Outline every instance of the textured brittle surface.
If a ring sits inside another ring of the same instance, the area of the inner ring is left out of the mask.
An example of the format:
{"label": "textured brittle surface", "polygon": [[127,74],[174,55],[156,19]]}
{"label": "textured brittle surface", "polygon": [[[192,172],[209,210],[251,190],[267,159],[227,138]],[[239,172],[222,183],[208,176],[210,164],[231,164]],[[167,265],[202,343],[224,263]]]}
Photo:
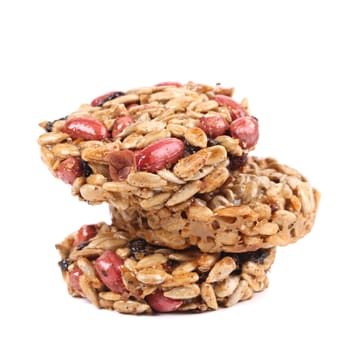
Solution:
{"label": "textured brittle surface", "polygon": [[297,241],[310,231],[314,222],[319,201],[319,192],[312,187],[305,177],[297,171],[270,158],[261,159],[250,157],[243,169],[233,172],[222,185],[212,191],[194,193],[197,185],[200,189],[205,184],[209,187],[219,176],[217,175],[210,180],[209,175],[203,180],[197,180],[187,184],[188,192],[180,191],[171,196],[160,194],[134,202],[129,200],[127,207],[122,207],[117,203],[112,203],[110,208],[114,224],[152,243],[176,249],[182,249],[195,245],[205,252],[237,252],[250,251],[279,245],[283,246]]}
{"label": "textured brittle surface", "polygon": [[[177,311],[200,312],[211,310],[215,310],[220,307],[229,307],[241,301],[252,298],[254,293],[264,290],[268,285],[267,273],[275,259],[275,248],[263,249],[249,253],[204,253],[196,248],[184,250],[176,250],[151,245],[141,239],[132,239],[130,234],[103,223],[95,225],[84,226],[81,230],[68,236],[61,243],[56,245],[62,259],[59,263],[64,279],[67,284],[69,293],[73,296],[86,298],[97,307],[109,309],[124,313],[134,314]],[[83,239],[79,240],[79,233],[88,230],[91,234],[91,238],[86,241],[83,233]]]}
{"label": "textured brittle surface", "polygon": [[72,185],[72,193],[81,199],[93,204],[104,202],[114,203],[122,208],[129,206],[130,197],[146,208],[154,207],[166,203],[170,206],[180,203],[198,193],[206,193],[215,190],[225,182],[231,170],[237,169],[245,163],[249,151],[255,147],[258,139],[258,121],[249,112],[246,99],[239,104],[231,98],[233,90],[218,85],[212,86],[190,83],[184,85],[177,83],[168,83],[104,95],[87,104],[82,105],[78,110],[59,120],[40,123],[46,132],[39,137],[38,142],[41,148],[41,158],[55,176]]}

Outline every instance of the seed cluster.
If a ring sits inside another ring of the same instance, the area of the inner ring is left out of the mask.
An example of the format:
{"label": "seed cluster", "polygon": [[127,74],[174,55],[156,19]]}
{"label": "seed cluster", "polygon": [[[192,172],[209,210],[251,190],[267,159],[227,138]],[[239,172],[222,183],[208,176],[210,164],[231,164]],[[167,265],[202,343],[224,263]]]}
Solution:
{"label": "seed cluster", "polygon": [[56,177],[71,186],[72,194],[91,204],[108,203],[112,220],[111,225],[101,223],[84,225],[56,245],[61,257],[59,265],[71,296],[86,298],[97,307],[133,314],[164,312],[207,311],[230,306],[247,299],[268,287],[267,274],[274,260],[276,247],[296,242],[310,231],[315,219],[320,195],[299,172],[270,158],[249,157],[249,152],[255,148],[259,137],[258,119],[251,114],[246,99],[239,103],[232,98],[234,89],[195,83],[164,82],[152,86],[133,89],[126,91],[115,90],[94,99],[66,117],[40,123],[45,132],[38,139],[42,160]]}
{"label": "seed cluster", "polygon": [[[130,174],[138,172],[147,172],[155,174],[160,171],[167,174],[172,173],[181,179],[177,182],[188,182],[193,178],[181,176],[181,166],[176,167],[177,163],[186,163],[194,158],[186,159],[189,155],[210,149],[213,145],[221,148],[222,156],[220,162],[211,160],[207,163],[203,157],[206,152],[201,152],[196,170],[208,174],[216,167],[222,165],[231,169],[238,169],[244,162],[235,162],[236,156],[246,160],[248,152],[254,148],[259,138],[258,120],[250,114],[245,100],[240,104],[232,99],[233,89],[224,88],[218,84],[214,86],[190,83],[184,84],[168,82],[153,86],[130,90],[125,92],[115,91],[96,98],[91,103],[80,106],[79,110],[70,114],[66,117],[53,121],[45,121],[40,124],[47,132],[39,137],[42,158],[54,175],[66,183],[72,185],[72,193],[89,202],[107,201],[110,196],[103,187],[105,183],[114,181],[125,182]],[[165,175],[167,181],[170,175]]]}
{"label": "seed cluster", "polygon": [[96,225],[96,235],[90,238],[90,243],[79,251],[76,246],[86,231],[93,232],[94,225],[84,226],[78,231],[68,236],[57,247],[62,257],[59,264],[71,295],[86,298],[98,307],[117,311],[123,313],[130,313],[137,314],[159,312],[201,312],[211,310],[215,310],[219,307],[229,307],[241,301],[250,299],[254,293],[264,290],[268,285],[267,274],[274,260],[275,254],[275,248],[259,250],[251,253],[231,254],[220,253],[216,254],[206,254],[195,248],[180,251],[148,244],[144,239],[131,239],[128,232],[118,230],[113,226],[101,223]]}

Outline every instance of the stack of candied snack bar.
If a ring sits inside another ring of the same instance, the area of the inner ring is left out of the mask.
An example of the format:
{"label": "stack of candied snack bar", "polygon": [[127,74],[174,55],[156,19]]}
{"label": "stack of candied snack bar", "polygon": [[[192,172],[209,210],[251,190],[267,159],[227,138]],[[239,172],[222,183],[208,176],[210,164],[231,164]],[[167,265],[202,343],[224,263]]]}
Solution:
{"label": "stack of candied snack bar", "polygon": [[115,91],[99,97],[64,118],[39,124],[47,131],[39,137],[42,159],[55,176],[71,186],[73,195],[91,204],[108,203],[112,220],[111,225],[103,223],[85,225],[56,245],[62,258],[59,264],[71,295],[86,298],[98,307],[134,314],[161,312],[207,311],[230,306],[247,299],[268,286],[267,273],[274,262],[276,247],[296,242],[311,230],[315,218],[320,195],[299,172],[270,158],[258,159],[247,154],[255,148],[259,137],[258,120],[250,113],[246,99],[239,103],[232,99],[233,89],[194,83],[165,82],[153,86],[134,89],[125,92]]}

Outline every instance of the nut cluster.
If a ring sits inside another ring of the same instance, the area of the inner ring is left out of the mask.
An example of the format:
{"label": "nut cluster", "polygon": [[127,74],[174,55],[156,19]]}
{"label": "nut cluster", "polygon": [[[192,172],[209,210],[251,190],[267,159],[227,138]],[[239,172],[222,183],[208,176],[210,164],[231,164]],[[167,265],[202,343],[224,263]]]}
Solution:
{"label": "nut cluster", "polygon": [[[70,235],[61,243],[56,245],[63,259],[59,263],[70,294],[74,296],[86,298],[97,307],[116,310],[122,313],[130,313],[137,314],[157,312],[188,311],[200,311],[215,310],[219,307],[229,307],[241,301],[250,299],[254,293],[264,290],[268,285],[267,272],[273,263],[275,255],[275,248],[267,249],[261,249],[252,253],[229,254],[223,253],[210,254],[201,252],[197,247],[180,251],[151,245],[140,239],[132,239],[129,233],[108,225],[101,223],[96,225],[84,226],[77,232]],[[86,230],[93,232],[95,226],[97,231],[95,236],[86,241],[79,243]]]}
{"label": "nut cluster", "polygon": [[[220,186],[227,178],[230,170],[234,170],[244,164],[248,152],[255,147],[259,137],[258,122],[249,112],[246,100],[240,104],[231,98],[233,90],[224,88],[219,85],[213,87],[200,84],[188,83],[184,85],[177,83],[164,83],[155,86],[131,90],[124,93],[113,92],[95,99],[91,103],[80,106],[79,110],[70,114],[66,117],[52,122],[43,122],[39,124],[47,131],[38,138],[42,159],[54,175],[72,186],[73,194],[92,204],[101,202],[116,201],[115,192],[133,191],[145,199],[159,192],[168,193],[181,191],[187,192],[188,183],[192,194],[214,190],[213,185],[206,188],[207,183],[192,185],[196,180],[219,176],[216,186]],[[148,188],[149,192],[143,189]]]}
{"label": "nut cluster", "polygon": [[249,157],[249,152],[255,148],[259,137],[258,119],[251,114],[246,99],[239,103],[232,98],[234,89],[193,83],[164,82],[151,86],[122,91],[113,91],[94,99],[66,117],[40,123],[45,132],[38,139],[42,159],[54,176],[71,186],[72,194],[89,204],[108,203],[112,221],[111,226],[104,223],[85,225],[56,245],[62,258],[59,264],[69,292],[72,296],[85,298],[98,307],[133,314],[160,312],[206,311],[229,306],[248,299],[268,286],[267,274],[274,260],[276,247],[293,243],[311,231],[317,213],[319,194],[299,172],[270,158]]}

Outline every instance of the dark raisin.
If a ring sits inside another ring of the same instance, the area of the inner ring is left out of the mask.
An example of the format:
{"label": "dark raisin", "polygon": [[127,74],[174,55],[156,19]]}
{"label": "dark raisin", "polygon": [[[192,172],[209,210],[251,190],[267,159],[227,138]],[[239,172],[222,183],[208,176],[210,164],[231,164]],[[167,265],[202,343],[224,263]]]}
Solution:
{"label": "dark raisin", "polygon": [[[128,246],[130,249],[133,256],[137,259],[141,259],[145,256],[153,253],[154,249],[153,246],[150,245],[144,240],[142,239],[135,239],[131,241],[130,241],[128,245]],[[158,246],[154,246],[156,249],[157,247]]]}
{"label": "dark raisin", "polygon": [[234,260],[236,265],[236,269],[233,271],[235,275],[236,274],[240,274],[241,272],[241,262],[238,254],[232,254],[232,256],[231,256]]}
{"label": "dark raisin", "polygon": [[228,256],[234,259],[236,265],[236,269],[232,272],[232,275],[237,275],[241,274],[241,263],[242,265],[240,258],[240,254],[234,253],[223,253],[223,256]]}
{"label": "dark raisin", "polygon": [[81,162],[81,166],[83,171],[83,175],[86,177],[90,176],[93,172],[92,169],[91,169],[86,161],[82,160]]}
{"label": "dark raisin", "polygon": [[76,250],[81,250],[89,244],[90,242],[91,241],[88,240],[84,241],[77,245]]}
{"label": "dark raisin", "polygon": [[53,126],[56,121],[62,120],[66,120],[68,116],[64,117],[57,119],[53,121],[48,121],[45,127],[45,130],[48,132],[52,132]]}
{"label": "dark raisin", "polygon": [[271,205],[270,203],[271,212],[272,214],[278,210],[279,210],[279,207],[277,203],[272,203]]}
{"label": "dark raisin", "polygon": [[228,164],[228,169],[231,171],[237,170],[238,169],[244,165],[246,164],[247,160],[247,155],[248,154],[244,153],[240,156],[229,155],[230,161],[229,166]]}
{"label": "dark raisin", "polygon": [[242,263],[244,263],[248,261],[251,261],[259,264],[263,264],[264,262],[264,261],[269,254],[269,249],[259,249],[259,250],[252,252],[241,253],[240,256]]}
{"label": "dark raisin", "polygon": [[185,211],[181,211],[181,217],[184,219],[188,219],[187,213]]}
{"label": "dark raisin", "polygon": [[201,149],[200,147],[197,147],[190,144],[186,141],[183,143],[185,143],[185,147],[183,155],[183,157],[186,157],[190,155],[195,153]]}
{"label": "dark raisin", "polygon": [[229,256],[233,258],[236,264],[236,268],[232,273],[232,275],[238,275],[242,273],[242,267],[245,262],[250,261],[260,264],[263,264],[265,259],[269,254],[269,249],[259,249],[259,250],[252,252],[238,253],[223,253],[223,256]]}
{"label": "dark raisin", "polygon": [[133,253],[137,252],[142,251],[144,250],[147,244],[147,242],[145,240],[141,239],[134,239],[128,243],[128,246]]}
{"label": "dark raisin", "polygon": [[200,273],[199,271],[199,278],[198,283],[202,283],[203,282],[207,279],[209,272],[207,271],[208,272],[204,272]]}
{"label": "dark raisin", "polygon": [[52,132],[53,124],[54,123],[50,121],[48,122],[47,123],[45,127],[45,130],[48,132]]}
{"label": "dark raisin", "polygon": [[207,146],[209,147],[219,145],[219,142],[218,142],[213,139],[211,139],[209,138],[207,142]]}
{"label": "dark raisin", "polygon": [[62,271],[67,271],[69,266],[73,263],[72,262],[66,258],[62,259],[62,260],[58,262],[58,264]]}
{"label": "dark raisin", "polygon": [[114,99],[121,96],[125,95],[125,93],[120,91],[117,91],[112,94],[107,96],[96,105],[98,107],[102,107],[105,102],[106,104],[106,102]]}
{"label": "dark raisin", "polygon": [[164,264],[163,265],[163,266],[166,272],[168,273],[172,273],[172,272],[179,264],[179,262],[174,260],[169,260]]}

